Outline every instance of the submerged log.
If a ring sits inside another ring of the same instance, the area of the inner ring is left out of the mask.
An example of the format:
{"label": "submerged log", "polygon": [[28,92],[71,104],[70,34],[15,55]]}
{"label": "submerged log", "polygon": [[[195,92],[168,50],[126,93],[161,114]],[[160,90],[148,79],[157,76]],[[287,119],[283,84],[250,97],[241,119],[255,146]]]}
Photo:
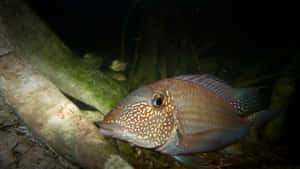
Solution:
{"label": "submerged log", "polygon": [[[60,89],[74,97],[80,94],[86,94],[78,98],[85,102],[86,98],[90,98],[90,104],[97,108],[102,112],[107,112],[127,91],[100,72],[93,73],[89,68],[84,73],[85,65],[72,65],[81,72],[75,72],[70,71],[71,65],[79,63],[71,52],[32,12],[22,0],[4,0],[0,2],[0,93],[14,109],[22,120],[32,129],[33,134],[50,147],[54,151],[66,158],[68,160],[84,168],[102,169],[103,168],[132,168],[129,164],[118,155],[115,147],[111,146],[98,131],[97,129],[91,122],[84,118],[79,108],[64,96],[60,91]],[[88,77],[92,78],[98,76],[96,80],[90,79],[81,82],[79,78],[74,78],[75,73],[83,79]],[[5,27],[7,31],[7,35],[4,29]]]}
{"label": "submerged log", "polygon": [[0,0],[0,16],[2,16],[2,21],[7,27],[7,31],[11,41],[17,47],[22,50],[24,56],[33,66],[50,80],[65,93],[81,101],[94,107],[105,115],[111,108],[127,95],[127,90],[111,78],[83,61],[83,59],[76,55],[43,23],[23,1],[19,0]]}
{"label": "submerged log", "polygon": [[117,155],[115,149],[104,139],[103,135],[99,134],[96,128],[92,123],[81,117],[80,110],[70,101],[48,80],[33,69],[31,65],[27,63],[22,57],[12,54],[0,58],[0,90],[2,95],[6,98],[7,102],[13,107],[21,118],[33,129],[33,133],[52,148],[53,150],[74,163],[86,168],[106,168],[111,166],[112,158],[114,162],[119,161],[117,168],[126,167],[131,168],[128,164]]}

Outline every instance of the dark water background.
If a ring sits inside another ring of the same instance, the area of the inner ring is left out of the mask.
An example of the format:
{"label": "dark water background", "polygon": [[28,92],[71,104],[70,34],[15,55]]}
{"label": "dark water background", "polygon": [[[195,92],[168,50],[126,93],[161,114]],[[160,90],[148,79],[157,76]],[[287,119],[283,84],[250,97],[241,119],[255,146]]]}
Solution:
{"label": "dark water background", "polygon": [[[166,66],[166,77],[184,73],[213,73],[226,80],[233,81],[237,79],[254,80],[256,85],[272,86],[281,75],[286,73],[288,78],[294,83],[293,93],[287,99],[288,108],[286,118],[284,122],[282,136],[273,143],[277,146],[284,145],[288,150],[286,158],[296,163],[299,148],[298,125],[299,117],[298,101],[299,93],[298,82],[300,66],[299,40],[296,35],[299,31],[296,26],[298,21],[296,5],[285,2],[259,2],[249,1],[245,2],[235,1],[191,1],[170,0],[162,1],[138,0],[134,1],[122,0],[100,1],[70,1],[66,0],[38,1],[28,0],[35,11],[58,35],[73,51],[82,56],[86,53],[93,53],[98,56],[104,58],[104,68],[108,66],[113,60],[118,59],[128,63],[128,70],[123,73],[128,77],[132,68],[138,71],[134,76],[141,84],[152,82],[164,76],[158,73],[161,67]],[[122,32],[125,32],[125,45],[124,56],[120,58],[121,48]],[[200,62],[200,69],[194,62],[195,57]],[[271,76],[255,82],[255,79],[264,76]],[[139,86],[135,83],[130,83],[131,89]],[[143,66],[147,68],[143,76],[143,71],[138,72]],[[133,63],[136,55],[140,55],[138,61]],[[195,52],[195,49],[204,49]]]}

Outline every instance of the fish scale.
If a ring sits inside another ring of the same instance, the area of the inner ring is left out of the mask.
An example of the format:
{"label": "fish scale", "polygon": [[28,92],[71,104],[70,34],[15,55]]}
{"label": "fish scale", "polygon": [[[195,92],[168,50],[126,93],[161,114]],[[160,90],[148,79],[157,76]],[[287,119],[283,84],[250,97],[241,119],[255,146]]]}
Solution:
{"label": "fish scale", "polygon": [[[155,146],[163,144],[168,140],[168,136],[171,132],[172,127],[170,127],[174,125],[174,120],[172,112],[173,107],[169,104],[171,100],[166,91],[166,98],[165,111],[159,111],[146,104],[142,102],[136,102],[133,104],[129,104],[125,106],[119,105],[121,107],[126,111],[122,111],[121,115],[120,115],[119,119],[109,120],[105,123],[119,123],[121,127],[126,128],[128,132],[132,133],[141,139],[148,143],[151,142]],[[126,121],[120,123],[118,121]]]}
{"label": "fish scale", "polygon": [[[138,89],[132,92],[116,106],[105,116],[103,121],[99,123],[101,133],[126,141],[134,145],[146,148],[151,148],[162,153],[170,155],[186,164],[188,164],[181,155],[214,151],[232,143],[241,138],[247,136],[251,125],[259,126],[272,118],[279,111],[275,110],[266,110],[254,112],[259,104],[258,94],[259,88],[234,88],[229,84],[212,75],[183,75],[174,78],[164,79]],[[252,114],[244,117],[242,113]]]}

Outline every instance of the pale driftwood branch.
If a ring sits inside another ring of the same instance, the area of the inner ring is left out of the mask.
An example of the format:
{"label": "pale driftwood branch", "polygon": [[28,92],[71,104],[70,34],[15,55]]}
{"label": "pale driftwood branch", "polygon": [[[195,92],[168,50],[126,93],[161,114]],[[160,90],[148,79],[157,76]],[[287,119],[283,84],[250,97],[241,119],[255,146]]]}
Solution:
{"label": "pale driftwood branch", "polygon": [[81,117],[80,110],[70,101],[48,80],[33,69],[31,65],[27,63],[22,57],[11,54],[0,58],[0,89],[2,95],[4,95],[8,103],[15,109],[18,114],[33,130],[44,142],[51,146],[55,151],[74,163],[86,168],[132,168],[123,160],[117,155],[114,149],[104,138],[97,130],[93,124]]}
{"label": "pale driftwood branch", "polygon": [[[4,0],[0,2],[0,94],[5,97],[7,102],[14,108],[17,113],[32,130],[35,135],[42,141],[48,145],[56,152],[75,164],[85,168],[101,169],[104,168],[133,168],[117,154],[115,148],[108,143],[91,122],[84,118],[79,108],[66,98],[55,85],[41,74],[40,71],[45,73],[51,79],[61,85],[70,80],[73,74],[64,71],[60,72],[59,66],[53,66],[63,59],[65,53],[67,58],[72,56],[71,52],[62,43],[50,30],[36,18],[21,0]],[[101,80],[105,80],[104,87],[108,86],[117,88],[115,92],[110,96],[101,98],[98,105],[93,105],[104,112],[120,97],[118,94],[122,93],[122,88],[112,82],[103,76]],[[81,92],[90,90],[79,86],[85,83],[75,83]],[[57,61],[52,66],[48,56]],[[45,49],[49,50],[53,49],[52,53],[43,53]],[[95,88],[92,87],[87,96],[92,93]],[[57,70],[48,74],[44,71],[53,71],[56,67]],[[59,77],[58,80],[52,77],[55,75]],[[111,87],[106,92],[114,91]],[[102,103],[101,99],[108,99]],[[60,79],[62,77],[69,77],[66,79]],[[8,34],[4,31],[8,29]],[[58,58],[53,54],[58,54]],[[103,88],[98,90],[100,93]],[[97,98],[92,95],[93,99]]]}
{"label": "pale driftwood branch", "polygon": [[85,103],[93,106],[105,115],[111,108],[127,95],[127,90],[107,75],[84,62],[83,63],[83,58],[75,55],[47,26],[40,18],[36,16],[32,10],[21,0],[0,0],[0,16],[7,29],[8,34],[12,43],[22,51],[25,58],[40,72],[50,80],[59,88],[67,94]]}

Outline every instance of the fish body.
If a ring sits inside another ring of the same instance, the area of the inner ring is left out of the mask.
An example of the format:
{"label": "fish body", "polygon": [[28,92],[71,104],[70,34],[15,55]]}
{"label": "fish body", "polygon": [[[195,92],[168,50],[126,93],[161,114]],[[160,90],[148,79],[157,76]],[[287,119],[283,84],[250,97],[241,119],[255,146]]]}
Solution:
{"label": "fish body", "polygon": [[[257,115],[252,112],[257,106],[258,89],[254,88],[236,89],[225,82],[212,75],[184,75],[172,78],[164,79],[149,85],[137,89],[131,93],[105,116],[103,121],[100,124],[100,132],[107,135],[123,140],[140,147],[149,148],[172,156],[213,151],[232,143],[240,138],[247,136],[251,125],[259,124],[271,118],[275,114],[268,111],[263,111]],[[254,114],[247,116],[242,116],[239,114],[249,114],[249,112]]]}
{"label": "fish body", "polygon": [[119,60],[114,60],[110,66],[109,68],[114,71],[118,72],[123,71],[126,69],[127,63],[123,62]]}

